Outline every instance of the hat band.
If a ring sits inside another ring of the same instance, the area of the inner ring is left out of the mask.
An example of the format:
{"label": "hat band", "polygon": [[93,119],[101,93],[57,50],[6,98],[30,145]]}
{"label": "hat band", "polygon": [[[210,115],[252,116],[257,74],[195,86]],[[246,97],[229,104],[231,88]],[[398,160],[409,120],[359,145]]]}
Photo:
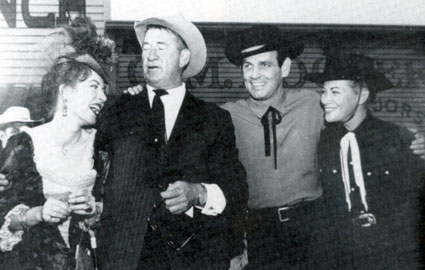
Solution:
{"label": "hat band", "polygon": [[245,52],[241,52],[240,56],[242,61],[245,58],[262,53],[272,51],[277,51],[277,47],[271,44],[267,44],[257,49],[250,51]]}

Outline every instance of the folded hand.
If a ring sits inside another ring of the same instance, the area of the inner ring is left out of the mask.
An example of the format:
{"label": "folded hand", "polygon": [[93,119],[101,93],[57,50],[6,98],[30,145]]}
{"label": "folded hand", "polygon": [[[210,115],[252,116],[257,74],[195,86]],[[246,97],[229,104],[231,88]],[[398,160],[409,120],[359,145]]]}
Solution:
{"label": "folded hand", "polygon": [[70,215],[71,211],[67,203],[58,200],[53,198],[48,198],[43,207],[42,216],[42,217],[45,222],[52,223],[58,223],[62,221],[68,217]]}

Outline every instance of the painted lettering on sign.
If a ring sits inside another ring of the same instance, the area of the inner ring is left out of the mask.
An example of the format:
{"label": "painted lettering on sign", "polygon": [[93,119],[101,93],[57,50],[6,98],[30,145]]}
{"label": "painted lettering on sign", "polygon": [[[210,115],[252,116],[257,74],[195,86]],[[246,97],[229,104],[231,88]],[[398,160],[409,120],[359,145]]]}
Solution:
{"label": "painted lettering on sign", "polygon": [[[218,89],[244,88],[239,69],[228,73],[228,67],[224,73],[222,67],[228,60],[224,57],[209,57],[204,69],[196,76],[188,80],[187,84],[188,88],[192,89],[198,87],[202,87]],[[375,63],[376,68],[385,74],[392,82],[396,88],[421,88],[425,87],[425,63],[418,61],[414,63],[410,60],[386,60],[385,63],[381,60],[377,60]],[[320,72],[325,62],[325,58],[317,58],[311,65],[310,71],[305,63],[302,59],[296,59],[292,61],[291,73],[289,77],[283,80],[283,86],[286,88],[298,88],[305,87],[307,82],[311,88],[311,83],[306,81],[304,77],[308,72]],[[127,78],[131,84],[137,84],[141,82],[138,78],[141,78],[141,66],[141,59],[139,56],[134,58],[128,63],[127,72]],[[240,74],[230,78],[228,74]],[[238,68],[231,66],[235,69]]]}
{"label": "painted lettering on sign", "polygon": [[391,115],[397,115],[411,120],[414,124],[418,125],[422,125],[425,117],[425,112],[415,109],[412,105],[407,102],[403,102],[390,98],[377,98],[375,102],[371,104],[371,108],[373,112],[381,113],[381,112],[385,113],[389,113]]}
{"label": "painted lettering on sign", "polygon": [[[49,13],[45,16],[33,16],[30,11],[30,0],[22,0],[21,7],[22,13],[22,17],[24,22],[28,28],[53,28],[60,25],[68,24],[70,20],[70,12],[76,12],[80,15],[85,16],[86,12],[86,0],[58,0],[59,11],[59,15],[60,16],[56,17],[55,13]],[[0,0],[0,10],[9,28],[16,28],[17,8],[17,0]]]}

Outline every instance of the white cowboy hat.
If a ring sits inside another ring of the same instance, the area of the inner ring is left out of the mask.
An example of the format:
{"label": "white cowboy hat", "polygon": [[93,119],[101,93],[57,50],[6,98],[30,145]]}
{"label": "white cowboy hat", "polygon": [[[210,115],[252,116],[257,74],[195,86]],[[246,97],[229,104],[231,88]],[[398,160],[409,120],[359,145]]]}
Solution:
{"label": "white cowboy hat", "polygon": [[187,79],[196,75],[200,72],[206,63],[207,53],[206,45],[203,36],[197,27],[192,23],[188,21],[180,14],[173,14],[175,15],[160,17],[152,17],[135,23],[134,27],[138,40],[141,46],[143,45],[146,29],[148,25],[159,25],[167,28],[177,33],[183,39],[191,53],[189,64],[183,73],[183,79]]}
{"label": "white cowboy hat", "polygon": [[27,108],[18,106],[10,106],[4,113],[0,115],[0,125],[16,122],[30,123],[37,122],[42,121],[40,120],[33,120],[31,119],[29,110]]}

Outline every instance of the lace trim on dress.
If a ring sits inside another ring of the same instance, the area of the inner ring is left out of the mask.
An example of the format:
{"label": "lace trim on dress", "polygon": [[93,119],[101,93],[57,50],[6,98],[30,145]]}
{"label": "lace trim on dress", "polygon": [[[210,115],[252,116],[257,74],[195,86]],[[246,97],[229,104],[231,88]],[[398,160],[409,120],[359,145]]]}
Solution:
{"label": "lace trim on dress", "polygon": [[21,204],[16,206],[10,211],[9,211],[5,218],[5,221],[3,225],[0,230],[0,251],[4,252],[7,251],[12,251],[14,246],[20,242],[22,241],[22,237],[24,232],[23,230],[19,230],[14,232],[9,231],[9,226],[11,221],[9,216],[19,215],[23,214],[31,208],[23,204]]}

